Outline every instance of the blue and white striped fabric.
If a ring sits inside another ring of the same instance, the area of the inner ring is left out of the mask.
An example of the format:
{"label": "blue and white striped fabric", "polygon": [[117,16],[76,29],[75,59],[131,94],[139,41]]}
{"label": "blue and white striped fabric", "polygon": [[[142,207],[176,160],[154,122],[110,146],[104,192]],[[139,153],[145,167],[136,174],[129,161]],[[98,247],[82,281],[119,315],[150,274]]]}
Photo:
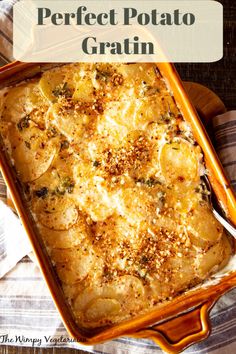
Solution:
{"label": "blue and white striped fabric", "polygon": [[236,191],[236,111],[232,111],[222,115],[214,118],[213,123],[215,133],[216,147],[219,156],[222,162],[224,168],[227,170],[228,176],[231,181],[231,183]]}
{"label": "blue and white striped fabric", "polygon": [[[129,338],[120,338],[104,344],[97,345],[93,347],[85,347],[74,342],[70,339],[62,323],[37,266],[27,255],[30,247],[16,217],[0,203],[0,345],[40,347],[62,347],[82,349],[89,352],[98,353],[121,354],[152,354],[162,352],[153,342],[146,340],[140,340]],[[200,354],[206,353],[223,354],[236,352],[236,289],[221,298],[211,313],[212,333],[208,339],[201,343],[193,346],[184,352]],[[236,112],[230,112],[214,119],[215,136],[219,155],[235,189],[236,187]],[[11,5],[17,0],[0,0],[0,66],[12,60],[12,18]],[[7,195],[0,176],[0,198],[4,200]],[[10,249],[19,251],[13,254],[9,253],[9,242],[11,245]],[[16,238],[22,239],[19,243]]]}
{"label": "blue and white striped fabric", "polygon": [[[120,338],[107,343],[86,348],[74,342],[69,338],[52,301],[49,293],[36,265],[26,256],[6,277],[0,280],[0,345],[9,345],[43,347],[64,347],[82,349],[95,353],[124,354],[132,353],[143,354],[152,354],[162,352],[153,342],[146,340],[140,340],[129,338]],[[211,313],[211,319],[213,328],[211,336],[205,341],[186,350],[185,352],[190,354],[211,353],[223,354],[227,351],[234,353],[236,348],[236,308],[235,301],[236,291],[233,291],[226,296],[222,297]]]}
{"label": "blue and white striped fabric", "polygon": [[[153,342],[146,340],[141,340],[130,338],[121,338],[102,344],[91,347],[85,347],[74,342],[68,335],[61,321],[58,313],[52,301],[45,283],[36,264],[28,257],[24,257],[17,265],[0,280],[0,345],[28,346],[33,347],[63,347],[81,349],[94,353],[125,354],[146,354],[163,353]],[[222,354],[228,352],[234,353],[236,349],[236,306],[235,302],[236,294],[236,289],[220,299],[211,314],[212,332],[211,336],[203,342],[193,346],[185,351],[185,353],[199,354],[208,353]]]}
{"label": "blue and white striped fabric", "polygon": [[12,5],[18,0],[0,0],[0,66],[6,64],[13,59],[12,56],[12,48],[13,42],[12,40],[13,24]]}

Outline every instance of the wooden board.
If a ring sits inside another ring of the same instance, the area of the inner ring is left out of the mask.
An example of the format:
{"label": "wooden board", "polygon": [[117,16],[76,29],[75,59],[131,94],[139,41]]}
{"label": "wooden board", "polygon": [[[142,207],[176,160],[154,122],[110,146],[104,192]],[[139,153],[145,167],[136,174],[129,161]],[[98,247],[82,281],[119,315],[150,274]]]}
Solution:
{"label": "wooden board", "polygon": [[211,121],[214,116],[225,113],[226,112],[226,108],[224,104],[220,98],[212,91],[206,87],[200,84],[191,82],[184,82],[184,86],[189,96],[199,115],[207,127],[209,126]]}

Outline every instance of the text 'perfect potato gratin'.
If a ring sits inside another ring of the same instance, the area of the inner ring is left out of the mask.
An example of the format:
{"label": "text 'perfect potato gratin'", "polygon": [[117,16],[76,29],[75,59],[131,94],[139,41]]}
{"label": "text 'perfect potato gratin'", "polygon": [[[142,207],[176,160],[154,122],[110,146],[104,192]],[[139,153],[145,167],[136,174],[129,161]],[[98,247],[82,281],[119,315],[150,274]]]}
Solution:
{"label": "text 'perfect potato gratin'", "polygon": [[200,178],[205,172],[202,152],[193,137],[190,127],[181,114],[165,81],[155,64],[69,64],[46,71],[40,77],[1,91],[1,109],[0,132],[6,151],[21,183],[26,201],[60,280],[62,288],[78,324],[85,328],[94,328],[113,324],[145,312],[199,283],[226,264],[231,254],[231,245],[221,226],[213,216],[206,198],[207,191]]}

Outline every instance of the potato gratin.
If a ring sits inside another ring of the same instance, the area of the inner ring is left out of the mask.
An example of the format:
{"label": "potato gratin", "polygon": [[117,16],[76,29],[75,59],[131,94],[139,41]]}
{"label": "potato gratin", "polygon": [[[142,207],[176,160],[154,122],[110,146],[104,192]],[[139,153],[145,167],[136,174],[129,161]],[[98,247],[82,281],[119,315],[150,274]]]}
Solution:
{"label": "potato gratin", "polygon": [[202,152],[193,137],[190,127],[181,114],[165,81],[155,64],[69,64],[44,72],[40,79],[29,80],[14,87],[2,90],[0,132],[10,160],[15,169],[24,191],[24,195],[59,278],[66,298],[79,325],[86,328],[93,328],[113,324],[145,312],[197,284],[225,265],[231,254],[230,243],[221,226],[214,218],[207,202],[206,189],[200,178],[205,172]]}

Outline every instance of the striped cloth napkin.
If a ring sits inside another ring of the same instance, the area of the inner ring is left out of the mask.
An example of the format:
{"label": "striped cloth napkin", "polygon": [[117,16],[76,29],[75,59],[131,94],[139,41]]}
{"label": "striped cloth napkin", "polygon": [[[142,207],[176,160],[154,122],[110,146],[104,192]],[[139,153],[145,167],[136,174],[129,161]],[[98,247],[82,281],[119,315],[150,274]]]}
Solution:
{"label": "striped cloth napkin", "polygon": [[[152,354],[162,352],[152,341],[129,338],[119,338],[107,343],[89,347],[85,347],[75,342],[68,336],[37,266],[27,255],[31,249],[29,243],[17,217],[13,213],[4,203],[0,202],[0,345],[24,346],[33,347],[60,347],[80,349],[93,353],[126,354]],[[184,352],[197,354],[206,353],[225,354],[236,352],[236,289],[220,299],[211,313],[212,333],[210,337],[203,342],[193,346]],[[214,119],[215,136],[219,155],[235,189],[236,186],[236,111],[227,113]],[[0,0],[0,66],[12,61],[12,13],[11,6],[17,0]],[[6,190],[0,177],[0,198],[5,199]]]}

